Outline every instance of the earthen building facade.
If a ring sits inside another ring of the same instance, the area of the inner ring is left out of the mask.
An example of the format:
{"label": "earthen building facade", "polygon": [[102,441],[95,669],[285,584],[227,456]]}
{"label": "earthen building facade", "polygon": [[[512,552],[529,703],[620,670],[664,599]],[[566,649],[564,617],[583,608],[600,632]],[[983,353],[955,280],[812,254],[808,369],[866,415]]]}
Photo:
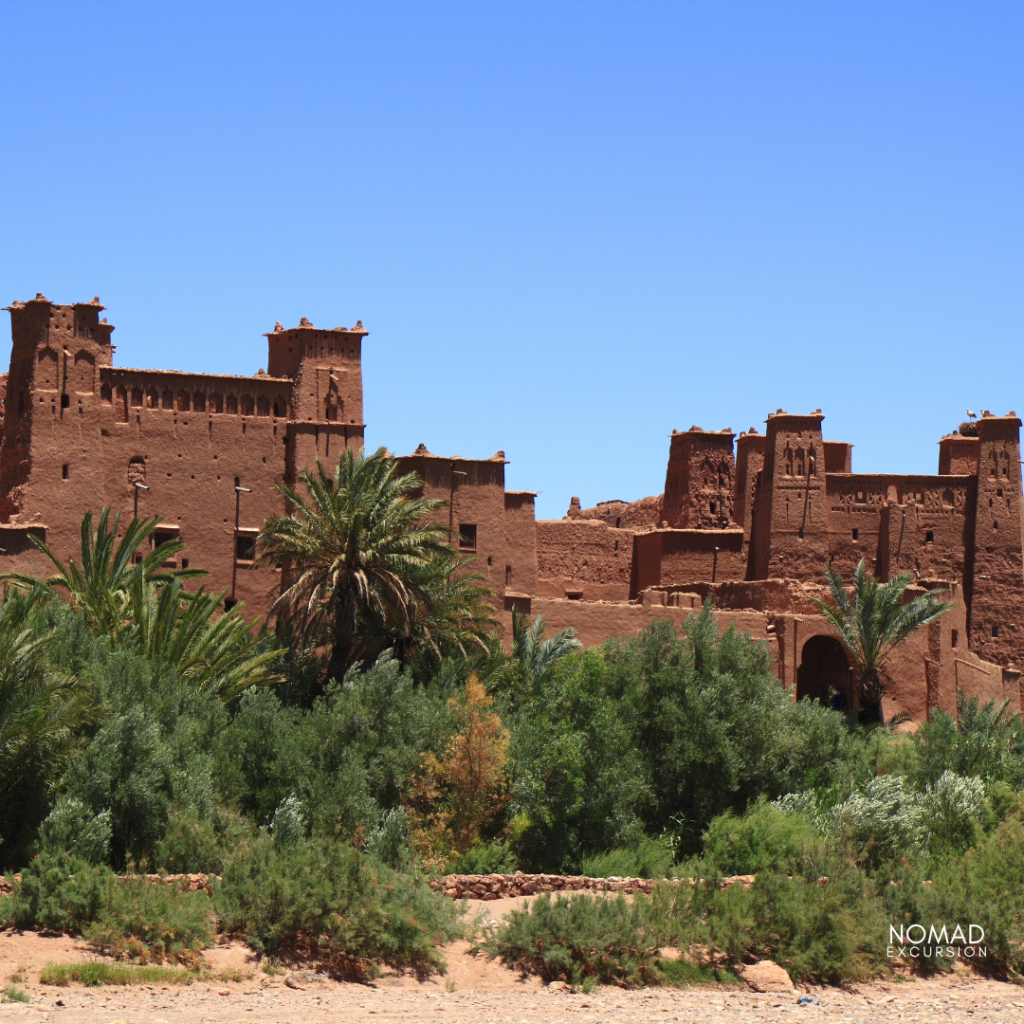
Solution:
{"label": "earthen building facade", "polygon": [[[535,520],[533,493],[505,490],[504,452],[482,460],[437,456],[422,446],[400,461],[423,479],[423,492],[446,501],[446,517],[461,550],[474,555],[500,610],[545,614],[552,629],[573,624],[586,644],[636,630],[658,616],[680,621],[710,597],[720,622],[746,629],[773,649],[779,676],[798,695],[827,699],[831,690],[851,695],[851,672],[840,647],[810,599],[823,593],[824,568],[831,564],[847,578],[861,557],[881,579],[910,571],[917,587],[942,588],[957,601],[956,611],[917,634],[897,655],[886,709],[922,719],[930,707],[954,708],[956,688],[1020,707],[1024,641],[1024,554],[1018,417],[982,415],[975,436],[949,435],[940,441],[936,475],[853,474],[850,443],[823,440],[821,411],[797,416],[781,410],[768,418],[766,433],[690,430],[672,433],[663,493],[636,501],[607,501],[585,510],[574,497],[563,520]],[[4,402],[0,451],[0,561],[4,568],[47,573],[46,562],[27,538],[37,535],[63,556],[77,551],[82,514],[108,504],[124,516],[160,514],[158,538],[181,537],[188,545],[184,558],[211,571],[210,588],[226,590],[228,604],[244,600],[249,613],[266,614],[280,585],[273,569],[252,569],[254,539],[265,518],[284,509],[275,485],[320,459],[332,464],[344,448],[362,447],[364,434],[361,366],[362,324],[323,331],[308,322],[268,332],[267,368],[249,377],[115,367],[111,331],[98,301],[61,306],[39,296],[11,306],[12,350],[9,372],[0,379]]]}

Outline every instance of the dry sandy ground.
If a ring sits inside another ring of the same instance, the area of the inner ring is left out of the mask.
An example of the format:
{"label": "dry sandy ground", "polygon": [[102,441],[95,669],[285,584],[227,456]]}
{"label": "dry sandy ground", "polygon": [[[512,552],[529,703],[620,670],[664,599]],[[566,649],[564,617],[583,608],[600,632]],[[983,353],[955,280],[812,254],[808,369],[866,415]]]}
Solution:
{"label": "dry sandy ground", "polygon": [[[480,957],[469,956],[466,942],[447,948],[449,975],[421,983],[410,977],[385,977],[370,985],[338,982],[304,971],[288,976],[298,989],[288,987],[282,975],[270,977],[256,970],[244,946],[220,946],[206,954],[213,970],[239,968],[252,976],[243,981],[198,983],[186,987],[140,986],[128,988],[53,987],[39,985],[39,971],[47,961],[65,962],[98,959],[85,945],[68,938],[4,931],[0,933],[0,985],[6,985],[11,974],[20,973],[31,1003],[0,1002],[0,1024],[4,1021],[53,1021],[62,1024],[242,1024],[320,1024],[324,1022],[471,1024],[478,1021],[499,1024],[599,1024],[603,1022],[727,1022],[813,1021],[872,1022],[904,1021],[1024,1023],[1024,988],[1002,983],[954,978],[861,986],[849,991],[828,988],[766,996],[743,989],[655,990],[626,991],[605,987],[589,995],[555,991]],[[470,905],[497,919],[524,899]],[[798,995],[809,994],[822,1005],[798,1006]]]}

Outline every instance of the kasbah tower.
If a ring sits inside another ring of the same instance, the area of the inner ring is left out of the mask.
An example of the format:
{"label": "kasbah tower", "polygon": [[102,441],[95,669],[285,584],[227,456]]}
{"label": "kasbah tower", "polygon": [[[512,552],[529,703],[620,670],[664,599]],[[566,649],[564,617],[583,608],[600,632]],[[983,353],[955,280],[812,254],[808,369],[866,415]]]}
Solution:
{"label": "kasbah tower", "polygon": [[[512,608],[547,618],[550,630],[574,625],[586,645],[636,631],[658,617],[681,623],[710,598],[721,628],[734,625],[769,645],[779,677],[795,697],[826,699],[832,690],[853,701],[852,672],[841,647],[810,599],[825,596],[824,570],[830,563],[847,579],[861,557],[879,579],[910,572],[915,581],[910,593],[939,588],[957,603],[953,612],[914,635],[893,659],[885,712],[923,720],[932,707],[954,712],[956,690],[1021,708],[1024,658],[1024,546],[1018,416],[983,414],[973,429],[940,438],[937,475],[854,474],[851,443],[823,440],[821,411],[796,415],[777,410],[764,431],[672,430],[663,492],[636,500],[605,501],[585,510],[575,497],[562,520],[535,520],[533,492],[505,490],[503,452],[480,459],[435,456],[423,445],[401,460],[402,469],[419,473],[425,493],[447,503],[438,519],[453,526],[457,547],[474,556],[507,626]],[[345,448],[362,448],[364,436],[361,360],[364,326],[320,329],[307,321],[268,332],[266,368],[249,377],[115,367],[111,331],[99,300],[60,306],[40,296],[10,305],[12,350],[9,372],[0,377],[3,416],[0,450],[0,570],[49,574],[51,566],[28,539],[35,535],[63,557],[79,552],[82,516],[108,505],[123,517],[160,515],[155,541],[179,536],[188,546],[182,560],[211,571],[207,588],[225,591],[227,607],[244,601],[247,616],[266,616],[281,585],[278,571],[252,566],[255,538],[266,516],[285,510],[275,486],[320,461],[332,468]]]}

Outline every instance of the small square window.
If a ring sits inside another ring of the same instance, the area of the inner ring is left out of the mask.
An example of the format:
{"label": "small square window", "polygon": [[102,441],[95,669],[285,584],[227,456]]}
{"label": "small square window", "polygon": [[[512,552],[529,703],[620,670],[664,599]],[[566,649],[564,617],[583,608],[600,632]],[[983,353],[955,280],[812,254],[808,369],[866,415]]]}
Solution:
{"label": "small square window", "polygon": [[571,601],[578,601],[582,600],[583,592],[581,591],[566,591],[566,598]]}
{"label": "small square window", "polygon": [[244,534],[238,533],[235,538],[236,552],[236,561],[254,561],[256,553],[256,534]]}
{"label": "small square window", "polygon": [[475,550],[477,546],[477,528],[476,524],[460,524],[459,529],[459,545],[460,549]]}
{"label": "small square window", "polygon": [[237,600],[230,598],[225,598],[224,607],[226,612],[230,611],[238,604]]}
{"label": "small square window", "polygon": [[68,480],[69,475],[69,464],[62,464],[62,479]]}
{"label": "small square window", "polygon": [[184,570],[189,568],[189,559],[183,558],[181,562],[181,566]]}
{"label": "small square window", "polygon": [[852,539],[856,542],[859,538],[859,529],[855,527],[852,531]]}
{"label": "small square window", "polygon": [[992,626],[992,638],[998,638],[1000,626]]}
{"label": "small square window", "polygon": [[926,543],[934,543],[934,531],[926,531]]}

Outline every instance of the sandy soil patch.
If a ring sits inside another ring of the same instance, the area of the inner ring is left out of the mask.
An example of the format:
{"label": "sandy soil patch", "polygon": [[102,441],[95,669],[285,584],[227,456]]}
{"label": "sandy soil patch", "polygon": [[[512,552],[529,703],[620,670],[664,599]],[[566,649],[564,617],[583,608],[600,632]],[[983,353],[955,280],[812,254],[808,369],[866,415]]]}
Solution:
{"label": "sandy soil patch", "polygon": [[[46,962],[101,959],[83,943],[66,937],[0,930],[0,987],[10,984],[10,975],[19,973],[31,1003],[0,1003],[0,1019],[85,1024],[336,1024],[414,1024],[598,1024],[602,1022],[695,1024],[827,1020],[871,1024],[892,1022],[1002,1024],[1024,1020],[1024,988],[992,981],[953,977],[857,986],[850,990],[798,987],[794,993],[760,994],[740,989],[640,990],[600,989],[589,995],[558,991],[485,959],[469,955],[469,944],[461,941],[447,948],[449,975],[420,982],[410,976],[388,975],[371,984],[335,981],[307,970],[267,976],[244,945],[233,943],[212,948],[203,953],[212,970],[229,972],[245,980],[200,982],[189,986],[140,986],[128,988],[53,987],[39,984],[39,972]],[[490,901],[466,901],[470,913],[484,912],[496,921],[535,897]],[[815,1002],[799,1005],[801,995]]]}

